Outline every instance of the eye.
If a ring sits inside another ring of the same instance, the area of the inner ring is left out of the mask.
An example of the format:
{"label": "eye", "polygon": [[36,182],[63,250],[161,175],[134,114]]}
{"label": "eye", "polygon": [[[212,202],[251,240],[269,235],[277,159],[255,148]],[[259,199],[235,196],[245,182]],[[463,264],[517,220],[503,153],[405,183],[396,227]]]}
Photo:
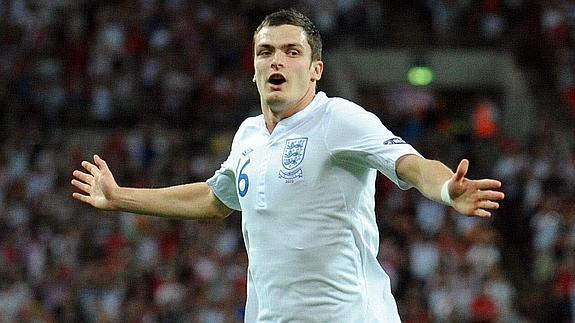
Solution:
{"label": "eye", "polygon": [[286,53],[290,56],[297,56],[301,53],[297,50],[293,49],[291,50],[290,50]]}
{"label": "eye", "polygon": [[258,56],[267,56],[271,55],[271,51],[267,50],[262,50],[258,52]]}

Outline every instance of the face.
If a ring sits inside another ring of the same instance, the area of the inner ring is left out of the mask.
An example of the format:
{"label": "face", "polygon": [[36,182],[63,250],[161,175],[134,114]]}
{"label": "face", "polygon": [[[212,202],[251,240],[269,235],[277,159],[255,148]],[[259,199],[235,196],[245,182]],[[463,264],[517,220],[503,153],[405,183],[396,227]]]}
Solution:
{"label": "face", "polygon": [[313,98],[315,94],[316,81],[320,79],[323,69],[323,64],[320,60],[312,62],[311,57],[312,51],[303,28],[291,25],[263,27],[254,39],[254,60],[255,74],[254,78],[259,92],[263,110],[268,109],[275,115],[286,114],[292,111],[297,112],[299,108],[304,108]]}

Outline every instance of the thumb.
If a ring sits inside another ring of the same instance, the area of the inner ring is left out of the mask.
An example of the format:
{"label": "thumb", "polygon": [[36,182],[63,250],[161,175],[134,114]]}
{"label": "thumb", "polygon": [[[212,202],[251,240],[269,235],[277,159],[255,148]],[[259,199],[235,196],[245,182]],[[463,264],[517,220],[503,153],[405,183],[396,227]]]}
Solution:
{"label": "thumb", "polygon": [[467,173],[469,165],[469,161],[466,159],[462,159],[458,166],[455,174],[454,175],[453,181],[456,182],[460,181],[464,178]]}

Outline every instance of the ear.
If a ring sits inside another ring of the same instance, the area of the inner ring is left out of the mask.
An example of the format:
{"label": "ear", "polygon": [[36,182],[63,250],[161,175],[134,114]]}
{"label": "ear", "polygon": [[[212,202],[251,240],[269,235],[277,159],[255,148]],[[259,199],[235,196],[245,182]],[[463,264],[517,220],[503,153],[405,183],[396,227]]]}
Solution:
{"label": "ear", "polygon": [[317,60],[319,61],[316,61],[312,62],[311,67],[311,81],[319,81],[321,78],[323,71],[324,65],[323,61]]}

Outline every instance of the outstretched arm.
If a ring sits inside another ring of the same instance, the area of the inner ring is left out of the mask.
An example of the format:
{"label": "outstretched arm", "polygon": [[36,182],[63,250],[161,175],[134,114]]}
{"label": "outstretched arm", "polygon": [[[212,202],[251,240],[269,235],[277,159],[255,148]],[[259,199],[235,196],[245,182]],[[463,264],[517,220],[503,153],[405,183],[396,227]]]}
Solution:
{"label": "outstretched arm", "polygon": [[448,180],[447,191],[453,208],[464,215],[486,217],[491,216],[491,211],[497,209],[499,205],[498,201],[503,199],[504,195],[499,189],[501,186],[501,182],[493,179],[488,179],[472,180],[465,177],[467,173],[469,165],[469,160],[463,159],[460,163],[455,173],[442,163],[435,160],[430,160],[414,155],[405,155],[398,160],[396,166],[397,173],[400,178],[417,188],[423,195],[432,200],[439,202],[444,202],[441,197],[441,191],[444,183]]}
{"label": "outstretched arm", "polygon": [[70,182],[81,191],[73,193],[74,198],[102,210],[113,210],[164,217],[182,219],[224,218],[233,211],[227,207],[215,196],[210,188],[206,183],[202,182],[155,189],[143,189],[122,187],[118,186],[106,162],[97,155],[94,155],[94,164],[83,160],[82,165],[87,172],[77,170],[73,172],[74,179]]}

